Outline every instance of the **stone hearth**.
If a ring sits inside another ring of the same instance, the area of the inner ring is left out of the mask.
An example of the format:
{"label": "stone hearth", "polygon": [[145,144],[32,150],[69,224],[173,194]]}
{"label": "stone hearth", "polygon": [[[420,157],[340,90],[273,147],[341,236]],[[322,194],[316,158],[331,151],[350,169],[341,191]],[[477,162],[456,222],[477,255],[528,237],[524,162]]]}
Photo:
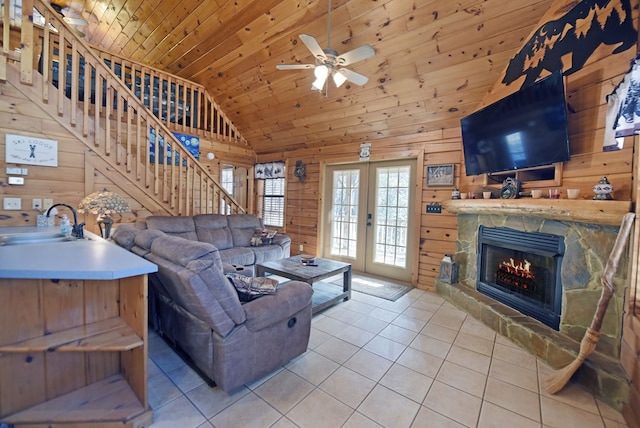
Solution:
{"label": "stone hearth", "polygon": [[[450,285],[437,280],[436,287],[438,294],[495,330],[519,344],[554,368],[564,367],[576,358],[582,338],[593,317],[601,292],[601,275],[615,241],[622,217],[630,209],[630,203],[605,201],[570,201],[492,200],[488,201],[448,201],[444,205],[447,210],[458,214],[458,234],[456,250],[456,259],[459,269],[459,283]],[[561,270],[562,286],[562,312],[559,332],[481,293],[476,290],[478,254],[477,234],[479,225],[490,227],[506,227],[520,231],[549,233],[564,236],[566,248]],[[602,334],[596,350],[582,365],[573,378],[613,407],[619,409],[628,397],[628,378],[619,363],[625,288],[627,284],[628,256],[620,262],[615,280],[615,294],[611,301],[601,330]],[[599,202],[612,203],[604,206]]]}

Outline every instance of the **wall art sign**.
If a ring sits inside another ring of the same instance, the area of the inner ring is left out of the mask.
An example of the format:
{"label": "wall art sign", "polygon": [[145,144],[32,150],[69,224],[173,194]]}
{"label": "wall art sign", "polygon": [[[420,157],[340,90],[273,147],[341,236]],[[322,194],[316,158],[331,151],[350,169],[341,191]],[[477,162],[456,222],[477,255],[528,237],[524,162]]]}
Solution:
{"label": "wall art sign", "polygon": [[6,134],[6,163],[27,164],[41,166],[58,167],[58,141],[28,136],[20,135]]}
{"label": "wall art sign", "polygon": [[360,145],[359,156],[359,160],[362,161],[367,161],[370,159],[371,151],[371,144],[369,143],[363,143]]}
{"label": "wall art sign", "polygon": [[429,186],[453,186],[455,178],[454,173],[454,164],[445,164],[443,165],[431,165],[426,167],[426,184]]}
{"label": "wall art sign", "polygon": [[[199,137],[176,133],[173,134],[187,151],[193,155],[199,161],[199,156],[200,146]],[[173,154],[171,144],[167,143],[166,145],[166,157],[165,155],[165,143],[164,139],[161,135],[157,137],[158,143],[158,148],[159,164],[164,164],[165,156],[167,160],[166,164],[170,164],[170,160],[173,156],[175,165],[179,165],[180,157],[178,153]],[[156,133],[154,128],[151,128],[149,137],[150,145],[150,162],[155,164],[155,155]],[[183,159],[182,165],[186,167],[186,160]]]}

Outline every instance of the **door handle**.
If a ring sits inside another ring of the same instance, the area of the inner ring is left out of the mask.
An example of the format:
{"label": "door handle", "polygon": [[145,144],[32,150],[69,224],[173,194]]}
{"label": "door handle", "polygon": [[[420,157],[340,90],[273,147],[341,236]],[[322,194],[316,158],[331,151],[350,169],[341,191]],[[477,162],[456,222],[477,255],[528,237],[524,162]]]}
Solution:
{"label": "door handle", "polygon": [[372,214],[370,213],[367,214],[367,219],[366,226],[372,226]]}

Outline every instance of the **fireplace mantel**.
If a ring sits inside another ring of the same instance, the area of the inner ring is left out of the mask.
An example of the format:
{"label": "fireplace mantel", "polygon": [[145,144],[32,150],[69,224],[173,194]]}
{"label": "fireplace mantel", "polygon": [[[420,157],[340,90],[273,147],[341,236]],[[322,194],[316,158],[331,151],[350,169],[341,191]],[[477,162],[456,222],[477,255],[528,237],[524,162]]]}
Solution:
{"label": "fireplace mantel", "polygon": [[448,212],[460,214],[482,214],[489,215],[493,214],[509,216],[525,216],[549,219],[608,225],[619,225],[624,215],[631,211],[631,201],[574,200],[564,199],[553,200],[549,199],[539,199],[524,198],[520,199],[479,199],[449,200],[441,203]]}

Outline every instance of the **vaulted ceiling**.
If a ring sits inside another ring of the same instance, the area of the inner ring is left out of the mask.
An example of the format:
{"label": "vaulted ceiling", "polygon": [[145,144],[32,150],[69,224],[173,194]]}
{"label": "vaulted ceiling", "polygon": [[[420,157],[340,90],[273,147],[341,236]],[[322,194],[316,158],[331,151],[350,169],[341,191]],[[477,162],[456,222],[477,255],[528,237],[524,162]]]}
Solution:
{"label": "vaulted ceiling", "polygon": [[302,33],[314,36],[323,48],[327,47],[328,0],[110,0],[74,0],[74,6],[88,22],[85,41],[104,49],[205,85],[255,151],[260,154],[354,142],[368,142],[458,126],[460,118],[474,110],[493,85],[500,80],[507,64],[550,6],[553,0],[331,0],[330,46],[341,54],[367,43],[375,49],[375,57],[349,65],[350,69],[370,78],[363,87],[348,82],[339,88],[329,83],[327,95],[310,89],[314,78],[312,70],[276,70],[276,64],[314,63],[313,56],[299,38]]}

